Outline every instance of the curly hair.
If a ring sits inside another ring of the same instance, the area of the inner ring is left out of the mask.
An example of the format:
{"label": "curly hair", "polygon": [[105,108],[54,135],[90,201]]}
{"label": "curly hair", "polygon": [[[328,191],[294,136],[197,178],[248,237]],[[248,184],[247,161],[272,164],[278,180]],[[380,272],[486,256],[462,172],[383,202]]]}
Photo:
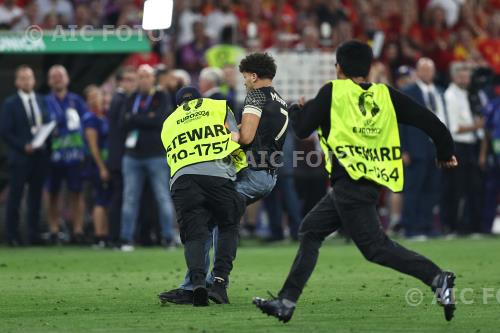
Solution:
{"label": "curly hair", "polygon": [[261,79],[270,79],[272,80],[275,76],[277,69],[276,63],[272,57],[266,53],[254,53],[249,55],[240,62],[239,69],[241,73],[254,73]]}

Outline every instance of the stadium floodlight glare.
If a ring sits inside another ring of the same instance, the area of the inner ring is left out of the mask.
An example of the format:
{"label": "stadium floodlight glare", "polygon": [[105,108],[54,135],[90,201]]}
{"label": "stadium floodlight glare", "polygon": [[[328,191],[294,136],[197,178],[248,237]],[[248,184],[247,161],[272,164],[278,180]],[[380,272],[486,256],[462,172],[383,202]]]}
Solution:
{"label": "stadium floodlight glare", "polygon": [[172,22],[173,8],[173,0],[146,0],[144,4],[144,9],[142,26],[144,30],[160,30],[167,29],[171,26]]}

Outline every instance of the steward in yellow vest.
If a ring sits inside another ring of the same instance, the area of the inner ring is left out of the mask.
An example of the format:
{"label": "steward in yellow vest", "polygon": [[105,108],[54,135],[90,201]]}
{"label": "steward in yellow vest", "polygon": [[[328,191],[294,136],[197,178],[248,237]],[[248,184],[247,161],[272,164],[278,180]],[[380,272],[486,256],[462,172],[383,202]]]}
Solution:
{"label": "steward in yellow vest", "polygon": [[394,191],[401,191],[403,187],[403,167],[396,113],[387,86],[383,84],[373,84],[366,90],[351,80],[332,80],[332,101],[330,110],[331,128],[328,137],[324,137],[320,128],[319,132],[321,145],[326,157],[326,167],[328,172],[332,174],[331,150],[353,180],[364,178],[389,188]]}
{"label": "steward in yellow vest", "polygon": [[168,117],[164,123],[161,137],[166,151],[167,161],[170,167],[171,178],[175,177],[178,171],[186,167],[200,163],[226,159],[241,146],[232,138],[234,134],[225,126],[226,119],[229,111],[225,101],[202,98],[198,98],[184,103],[180,106]]}
{"label": "steward in yellow vest", "polygon": [[438,301],[444,308],[445,320],[451,320],[455,309],[453,290],[455,275],[442,269],[425,257],[405,248],[388,238],[381,227],[376,206],[381,185],[399,192],[403,186],[403,177],[401,155],[397,123],[403,123],[417,127],[429,135],[435,144],[439,166],[449,168],[457,166],[451,135],[444,124],[430,111],[396,90],[385,85],[369,83],[367,79],[373,58],[372,49],[367,44],[353,40],[340,45],[336,52],[338,78],[324,86],[313,100],[289,108],[290,119],[298,138],[306,138],[318,129],[326,161],[326,167],[331,176],[332,188],[307,215],[302,222],[299,234],[300,246],[290,272],[277,298],[268,299],[254,298],[254,304],[265,313],[287,323],[292,317],[296,303],[314,269],[323,240],[341,227],[348,234],[367,260],[417,278],[430,287],[436,294]]}
{"label": "steward in yellow vest", "polygon": [[[200,94],[195,88],[187,87],[182,89],[176,94],[177,109],[165,120],[161,136],[166,152],[166,156],[171,171],[171,191],[179,225],[181,240],[185,247],[185,257],[190,279],[193,285],[192,303],[196,306],[208,306],[209,294],[226,295],[226,282],[232,269],[238,242],[238,225],[245,208],[244,198],[236,192],[234,185],[236,170],[230,155],[238,149],[238,132],[232,111],[226,107],[226,102],[201,98]],[[211,290],[206,289],[205,276],[205,244],[210,240],[212,228],[218,226],[219,234],[216,257],[213,271],[215,282]]]}

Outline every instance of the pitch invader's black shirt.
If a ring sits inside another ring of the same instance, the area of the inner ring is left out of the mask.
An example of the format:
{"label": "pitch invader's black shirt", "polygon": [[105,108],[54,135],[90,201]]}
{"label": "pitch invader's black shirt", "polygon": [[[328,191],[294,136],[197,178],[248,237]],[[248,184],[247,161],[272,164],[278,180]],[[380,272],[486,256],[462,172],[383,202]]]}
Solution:
{"label": "pitch invader's black shirt", "polygon": [[249,91],[244,103],[243,114],[248,113],[260,117],[260,121],[256,133],[255,137],[252,143],[243,147],[246,152],[251,152],[255,163],[249,158],[250,167],[260,169],[275,168],[281,164],[281,154],[275,153],[282,151],[283,146],[287,132],[288,118],[288,110],[287,105],[283,98],[279,95],[273,87],[264,87]]}
{"label": "pitch invader's black shirt", "polygon": [[[450,133],[446,127],[433,112],[422,106],[408,96],[389,86],[388,87],[391,99],[395,110],[397,121],[399,123],[416,127],[423,131],[432,139],[436,146],[437,159],[441,161],[448,161],[454,153],[454,144]],[[330,132],[331,122],[330,118],[332,101],[332,94],[333,84],[330,82],[321,88],[316,97],[306,103],[302,109],[294,104],[290,109],[290,119],[296,134],[299,138],[306,138],[320,127],[324,137],[327,138]],[[333,154],[332,168],[333,166],[332,180],[333,182],[342,177],[348,176],[347,172]],[[359,85],[366,90],[372,85],[369,83],[363,83]]]}

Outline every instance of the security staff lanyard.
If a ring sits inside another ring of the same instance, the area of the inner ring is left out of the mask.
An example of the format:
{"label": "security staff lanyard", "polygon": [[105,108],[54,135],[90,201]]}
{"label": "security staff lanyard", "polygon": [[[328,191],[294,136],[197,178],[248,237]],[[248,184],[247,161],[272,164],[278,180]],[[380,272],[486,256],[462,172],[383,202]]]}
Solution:
{"label": "security staff lanyard", "polygon": [[[143,96],[141,94],[137,94],[132,109],[132,114],[135,114],[134,115],[139,113],[139,111],[143,112],[149,109],[150,106],[152,101],[153,96],[155,92],[153,89],[149,94],[142,107],[141,106],[141,101]],[[139,135],[139,131],[137,130],[133,130],[129,134],[125,143],[126,147],[132,149],[136,147]]]}
{"label": "security staff lanyard", "polygon": [[141,109],[141,111],[144,111],[148,109],[152,101],[153,93],[150,93],[144,103],[143,108],[140,108],[140,103],[141,105],[142,96],[143,95],[139,94],[136,96],[132,110],[133,115],[134,114],[136,114],[140,111],[138,110]]}

